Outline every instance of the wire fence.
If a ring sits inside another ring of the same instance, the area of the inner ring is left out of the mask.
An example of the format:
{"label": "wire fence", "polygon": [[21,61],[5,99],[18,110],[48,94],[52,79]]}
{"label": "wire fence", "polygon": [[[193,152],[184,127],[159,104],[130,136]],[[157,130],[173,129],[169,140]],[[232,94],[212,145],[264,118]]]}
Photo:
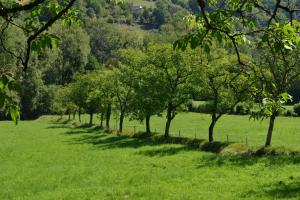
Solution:
{"label": "wire fence", "polygon": [[[249,129],[249,127],[244,129],[242,128],[236,128],[236,125],[234,123],[233,127],[217,127],[214,134],[214,141],[233,143],[240,143],[245,144],[251,147],[263,146],[266,139],[266,130],[267,126],[263,127],[263,129]],[[193,138],[203,140],[208,140],[208,127],[200,127],[196,128],[194,124],[191,128],[187,127],[183,127],[182,124],[177,124],[175,123],[171,125],[170,134],[173,137]],[[298,133],[295,131],[289,131],[292,129],[282,128],[274,134],[273,145],[282,146],[288,144],[289,148],[295,149],[299,149],[300,137],[298,137]],[[136,121],[131,121],[127,119],[124,121],[123,132],[127,134],[132,134],[140,132],[145,132],[145,125],[141,124]],[[162,135],[164,134],[164,125],[166,124],[156,121],[151,124],[152,126],[151,131]],[[119,126],[119,120],[115,117],[111,119],[111,129],[118,131]],[[88,115],[83,115],[81,119],[81,124],[85,124],[89,123]],[[95,125],[100,125],[100,119],[95,117],[94,122]],[[67,116],[63,117],[67,119]],[[78,120],[76,115],[76,121]],[[256,126],[258,124],[252,124]],[[105,121],[103,125],[105,126]]]}
{"label": "wire fence", "polygon": [[[262,145],[264,144],[262,143],[265,139],[265,134],[260,137],[254,136],[250,134],[249,135],[233,133],[231,134],[223,134],[216,131],[214,134],[214,140],[216,141],[232,143],[240,143],[253,146]],[[173,137],[191,138],[193,139],[208,140],[208,126],[206,131],[195,128],[179,128],[173,127],[171,126],[169,135]],[[135,124],[133,126],[130,122],[126,121],[123,126],[123,133],[130,134],[135,134],[141,132],[145,132],[145,125],[143,124]],[[151,131],[158,134],[163,135],[165,131],[164,126],[160,126],[159,129],[156,125],[155,127],[151,129]],[[116,130],[116,132],[119,128],[119,123],[118,119],[113,118],[111,121],[111,129]],[[89,123],[89,121],[88,117],[84,116],[82,119],[81,123],[85,123],[85,124]],[[97,121],[98,122],[100,120],[94,120],[95,122]]]}
{"label": "wire fence", "polygon": [[[169,135],[173,137],[191,138],[193,139],[208,140],[208,132],[200,131],[198,129],[192,128],[183,128],[179,129],[173,128],[170,131]],[[251,139],[252,138],[247,135],[243,135],[239,136],[235,134],[229,134],[221,135],[215,134],[214,137],[215,141],[225,142],[232,143],[232,142],[237,143],[242,143],[248,145],[252,144],[253,145],[258,145],[256,144],[262,141],[258,139],[256,139],[251,140]],[[122,128],[124,133],[135,134],[139,132],[145,132],[145,126],[141,125],[126,125]],[[161,128],[160,129],[156,128],[152,128],[152,132],[162,135],[163,135],[165,130]],[[118,128],[118,125],[114,126],[115,130],[119,129]]]}

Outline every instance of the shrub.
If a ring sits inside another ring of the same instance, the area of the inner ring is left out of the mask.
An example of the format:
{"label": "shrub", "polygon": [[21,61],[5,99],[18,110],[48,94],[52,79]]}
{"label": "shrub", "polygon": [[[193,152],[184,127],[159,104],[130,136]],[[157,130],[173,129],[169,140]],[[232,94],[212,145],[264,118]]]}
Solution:
{"label": "shrub", "polygon": [[279,147],[265,147],[259,148],[254,150],[253,155],[258,156],[286,156],[295,154],[297,152],[294,152],[286,148],[286,147],[281,146]]}
{"label": "shrub", "polygon": [[291,117],[289,116],[295,117],[298,115],[292,110],[287,110],[283,113],[284,116],[288,116]]}
{"label": "shrub", "polygon": [[235,107],[234,112],[234,114],[241,115],[246,115],[250,113],[250,109],[249,106],[244,103],[240,103]]}
{"label": "shrub", "polygon": [[297,115],[298,116],[300,116],[300,103],[298,103],[294,105],[293,109],[294,111]]}
{"label": "shrub", "polygon": [[188,111],[191,112],[196,112],[197,108],[195,105],[194,106],[192,102],[189,102],[189,104],[188,102],[186,106]]}
{"label": "shrub", "polygon": [[220,151],[220,155],[226,156],[241,155],[246,155],[250,153],[250,148],[245,144],[233,143],[235,144],[231,144],[227,146]]}
{"label": "shrub", "polygon": [[205,103],[198,105],[198,106],[196,110],[197,113],[211,113],[212,109],[212,103],[210,102],[205,102]]}

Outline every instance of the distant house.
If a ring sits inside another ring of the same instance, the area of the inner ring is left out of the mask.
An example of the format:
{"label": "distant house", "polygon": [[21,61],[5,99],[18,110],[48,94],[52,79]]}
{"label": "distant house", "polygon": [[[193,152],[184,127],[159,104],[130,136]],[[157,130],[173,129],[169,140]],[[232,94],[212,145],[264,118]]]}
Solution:
{"label": "distant house", "polygon": [[131,11],[139,11],[143,9],[143,7],[142,6],[134,5],[131,7]]}

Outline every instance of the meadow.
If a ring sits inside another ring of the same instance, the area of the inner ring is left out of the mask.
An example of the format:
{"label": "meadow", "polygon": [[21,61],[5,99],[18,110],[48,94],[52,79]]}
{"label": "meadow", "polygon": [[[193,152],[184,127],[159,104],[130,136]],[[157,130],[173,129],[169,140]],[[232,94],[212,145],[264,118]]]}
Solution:
{"label": "meadow", "polygon": [[[145,139],[141,139],[104,133],[99,129],[79,127],[68,124],[50,123],[48,119],[52,117],[45,117],[34,121],[21,121],[17,127],[11,122],[0,122],[0,199],[142,199],[266,199],[300,199],[300,159],[299,155],[289,156],[266,156],[262,157],[246,156],[224,156],[189,148],[183,145],[175,144],[161,144]],[[252,144],[263,144],[265,134],[266,122],[249,122],[248,116],[226,116],[220,122],[216,130],[217,140],[225,140],[224,135],[232,133],[232,136],[243,138],[247,134],[251,135]],[[274,134],[274,145],[290,146],[297,149],[298,118],[279,118]],[[173,130],[181,128],[198,128],[202,135],[198,136],[204,137],[209,116],[191,113],[179,114],[172,125]],[[164,118],[154,118],[151,125],[158,130],[163,126]],[[130,121],[131,125],[139,125],[136,129],[142,128],[138,122]],[[191,138],[194,133],[190,133]]]}
{"label": "meadow", "polygon": [[[257,147],[264,146],[269,123],[268,119],[262,121],[250,119],[248,115],[243,116],[235,115],[225,115],[217,122],[215,129],[215,134],[214,136],[216,141],[225,142],[233,142],[246,144],[246,139],[249,146]],[[208,129],[210,122],[210,115],[206,114],[192,113],[179,113],[172,122],[170,132],[172,136],[176,136],[201,139],[205,139],[208,140]],[[272,142],[272,146],[284,146],[294,150],[300,150],[300,125],[300,118],[296,117],[278,117],[276,120]],[[127,118],[124,123],[124,133],[142,132],[145,131],[145,123],[134,120],[130,120]],[[159,117],[155,116],[151,118],[151,127],[152,131],[162,134],[164,133],[165,120],[165,116]],[[117,129],[118,125],[118,120],[116,114],[111,123],[113,129]],[[82,123],[88,123],[89,120],[87,115],[82,118]],[[99,124],[99,118],[95,118],[94,122]]]}

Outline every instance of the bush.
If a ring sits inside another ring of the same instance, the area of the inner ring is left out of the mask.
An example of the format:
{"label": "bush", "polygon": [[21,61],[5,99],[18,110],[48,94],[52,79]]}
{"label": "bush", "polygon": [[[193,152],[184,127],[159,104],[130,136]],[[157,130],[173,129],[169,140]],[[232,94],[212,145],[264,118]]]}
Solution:
{"label": "bush", "polygon": [[294,105],[293,109],[294,111],[297,115],[298,116],[300,116],[300,103],[298,103]]}
{"label": "bush", "polygon": [[186,107],[187,105],[187,110],[190,112],[196,112],[197,108],[195,105],[194,106],[192,102],[190,102],[188,103],[187,103]]}
{"label": "bush", "polygon": [[295,154],[297,152],[294,152],[286,148],[286,147],[281,146],[279,147],[264,147],[256,149],[253,151],[253,155],[258,156],[286,156]]}
{"label": "bush", "polygon": [[208,113],[208,114],[212,112],[212,103],[210,102],[205,102],[205,103],[198,105],[197,109],[196,110],[197,113]]}
{"label": "bush", "polygon": [[250,113],[250,109],[249,106],[244,103],[241,103],[237,105],[234,110],[234,114],[241,115],[246,115]]}
{"label": "bush", "polygon": [[220,155],[226,156],[241,155],[246,155],[250,153],[250,148],[245,144],[233,143],[235,144],[231,144],[227,146],[220,151]]}
{"label": "bush", "polygon": [[293,117],[297,117],[298,115],[292,110],[286,110],[283,114],[284,116]]}

